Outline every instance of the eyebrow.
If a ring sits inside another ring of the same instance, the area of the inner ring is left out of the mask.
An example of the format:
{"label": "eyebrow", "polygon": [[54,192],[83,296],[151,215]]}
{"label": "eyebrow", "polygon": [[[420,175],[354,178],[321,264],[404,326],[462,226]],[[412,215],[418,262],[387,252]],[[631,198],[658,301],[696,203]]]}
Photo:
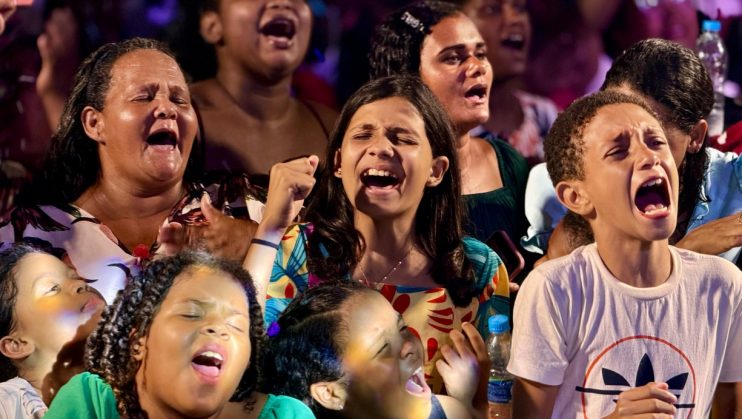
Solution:
{"label": "eyebrow", "polygon": [[396,127],[391,127],[386,129],[385,132],[389,135],[396,137],[400,134],[415,135],[417,133],[412,130],[402,127],[394,126]]}
{"label": "eyebrow", "polygon": [[[209,308],[213,308],[217,303],[205,301],[193,298],[189,298],[183,300],[176,303],[177,304],[189,303],[194,304],[200,307]],[[229,312],[231,316],[232,315],[238,315],[250,318],[247,314],[236,309],[232,308]]]}
{"label": "eyebrow", "polygon": [[354,126],[349,129],[351,131],[369,131],[377,129],[376,125],[375,125],[371,123],[365,123],[359,126],[358,125]]}
{"label": "eyebrow", "polygon": [[[457,50],[466,49],[466,44],[456,44],[444,48],[436,55],[441,55],[446,53],[447,52],[452,50],[457,51]],[[475,46],[475,49],[483,48],[487,45],[483,42],[477,42]]]}

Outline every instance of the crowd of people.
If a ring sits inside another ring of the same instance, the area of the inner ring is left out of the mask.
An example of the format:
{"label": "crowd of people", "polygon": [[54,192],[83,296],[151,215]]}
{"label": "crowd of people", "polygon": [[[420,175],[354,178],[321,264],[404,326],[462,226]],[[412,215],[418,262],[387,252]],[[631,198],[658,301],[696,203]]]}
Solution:
{"label": "crowd of people", "polygon": [[[0,418],[487,418],[490,361],[484,341],[492,315],[511,317],[513,336],[510,363],[513,418],[742,418],[742,165],[737,154],[709,147],[707,118],[714,104],[714,89],[704,65],[691,49],[668,39],[648,38],[626,46],[610,65],[597,93],[582,79],[552,98],[565,99],[561,113],[546,91],[527,92],[529,45],[538,36],[528,11],[543,19],[543,1],[506,0],[416,1],[384,14],[369,41],[369,80],[352,92],[339,110],[295,94],[294,77],[308,52],[314,17],[306,0],[205,0],[198,3],[199,34],[216,58],[213,74],[193,83],[166,42],[140,36],[103,44],[83,58],[71,79],[51,67],[69,67],[51,21],[38,45],[43,63],[36,82],[45,129],[52,131],[46,155],[12,199],[0,223]],[[571,33],[589,44],[621,4],[610,0],[599,11],[588,1],[575,2],[581,13]],[[17,12],[16,0],[0,0],[0,34]],[[566,61],[557,62],[555,72],[565,72]]]}

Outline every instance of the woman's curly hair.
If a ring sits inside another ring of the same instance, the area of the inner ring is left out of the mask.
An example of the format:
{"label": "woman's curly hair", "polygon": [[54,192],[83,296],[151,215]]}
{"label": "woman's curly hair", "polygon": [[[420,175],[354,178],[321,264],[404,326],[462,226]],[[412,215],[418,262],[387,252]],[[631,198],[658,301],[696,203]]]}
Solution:
{"label": "woman's curly hair", "polygon": [[194,267],[205,267],[224,272],[230,275],[243,286],[248,297],[250,324],[249,334],[251,349],[249,364],[231,401],[246,401],[248,397],[257,387],[259,356],[264,340],[264,333],[262,311],[256,299],[255,289],[249,273],[233,262],[217,258],[201,251],[187,251],[174,256],[154,261],[138,276],[131,279],[124,290],[120,291],[113,303],[107,307],[97,328],[88,339],[85,357],[86,366],[90,372],[97,374],[111,386],[116,397],[118,410],[121,415],[136,418],[146,417],[139,403],[135,380],[135,376],[142,363],[132,356],[134,352],[133,346],[141,338],[147,336],[152,323],[175,280],[180,274]]}
{"label": "woman's curly hair", "polygon": [[344,376],[342,361],[348,331],[342,312],[344,304],[352,297],[364,292],[376,292],[356,282],[330,282],[309,289],[290,302],[277,321],[279,332],[268,340],[261,370],[264,380],[263,386],[267,392],[291,396],[303,402],[310,407],[318,419],[327,419],[340,416],[335,411],[327,409],[315,401],[310,393],[311,385],[320,382],[335,382]]}

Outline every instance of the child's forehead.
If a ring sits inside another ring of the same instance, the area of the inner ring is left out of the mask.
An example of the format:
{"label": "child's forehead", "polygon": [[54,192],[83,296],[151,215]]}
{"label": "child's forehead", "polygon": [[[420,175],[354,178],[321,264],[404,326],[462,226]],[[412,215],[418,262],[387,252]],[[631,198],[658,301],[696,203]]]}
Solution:
{"label": "child's forehead", "polygon": [[175,278],[171,287],[165,299],[171,296],[185,297],[190,296],[198,296],[202,297],[213,296],[217,297],[234,296],[246,297],[246,292],[242,284],[231,274],[222,270],[207,266],[192,266],[185,269],[179,274]]}
{"label": "child's forehead", "polygon": [[633,132],[661,131],[660,123],[645,109],[638,105],[631,103],[618,103],[606,105],[598,109],[595,115],[583,128],[583,139],[587,147],[608,142],[613,142],[619,137],[623,135],[629,135]]}

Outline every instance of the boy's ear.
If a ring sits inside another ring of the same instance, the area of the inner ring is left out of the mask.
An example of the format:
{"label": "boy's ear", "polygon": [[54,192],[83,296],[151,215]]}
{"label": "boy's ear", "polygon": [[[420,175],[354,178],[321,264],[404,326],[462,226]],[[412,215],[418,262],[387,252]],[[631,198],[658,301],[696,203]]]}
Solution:
{"label": "boy's ear", "polygon": [[693,154],[697,153],[701,149],[708,130],[708,124],[705,119],[701,119],[694,125],[690,133],[691,138],[686,152]]}
{"label": "boy's ear", "polygon": [[335,177],[340,178],[342,177],[341,162],[341,157],[340,150],[336,150],[334,155],[333,162],[333,173]]}
{"label": "boy's ear", "polygon": [[332,382],[321,382],[310,384],[310,394],[315,401],[327,409],[330,410],[340,411],[344,409],[347,396],[347,392],[345,386],[338,381]]}
{"label": "boy's ear", "polygon": [[577,180],[570,180],[568,181],[561,181],[555,187],[558,199],[563,205],[573,212],[583,216],[587,215],[593,211],[594,207],[585,190],[581,181]]}
{"label": "boy's ear", "polygon": [[440,184],[443,179],[445,174],[448,169],[449,165],[449,159],[445,156],[438,156],[433,159],[432,165],[429,178],[426,182],[426,187],[434,187]]}
{"label": "boy's ear", "polygon": [[221,43],[223,35],[223,27],[218,13],[214,11],[205,11],[200,18],[200,34],[207,43],[214,45]]}
{"label": "boy's ear", "polygon": [[11,360],[21,360],[31,355],[35,349],[35,345],[31,342],[23,338],[16,335],[12,335],[6,336],[0,339],[0,353]]}
{"label": "boy's ear", "polygon": [[82,122],[86,135],[98,143],[105,144],[101,136],[101,132],[104,126],[100,112],[91,106],[86,106],[81,113]]}

